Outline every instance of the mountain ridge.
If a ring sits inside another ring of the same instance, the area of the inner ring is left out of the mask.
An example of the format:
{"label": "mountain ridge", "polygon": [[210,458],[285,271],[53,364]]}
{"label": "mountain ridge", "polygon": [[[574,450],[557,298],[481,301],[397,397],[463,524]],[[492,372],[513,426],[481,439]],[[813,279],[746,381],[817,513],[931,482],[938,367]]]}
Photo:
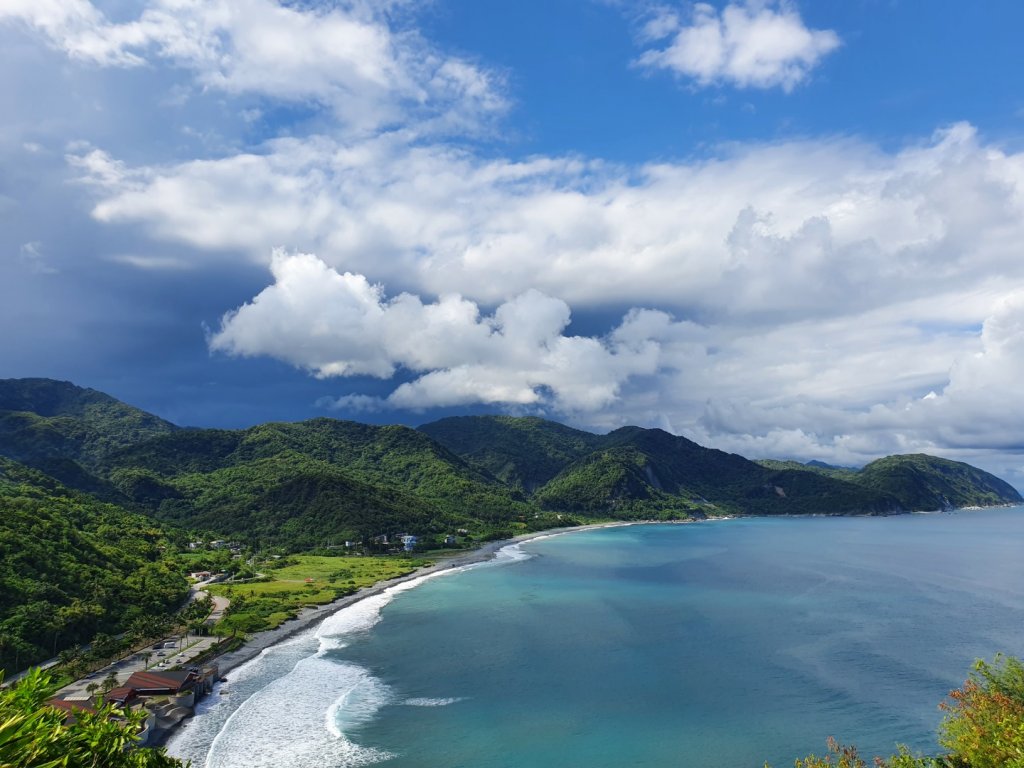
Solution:
{"label": "mountain ridge", "polygon": [[[659,430],[627,425],[602,436],[536,417],[488,416],[449,417],[414,428],[398,425],[380,426],[320,417],[300,422],[272,422],[238,430],[181,428],[101,393],[50,379],[0,380],[0,404],[20,409],[0,408],[0,423],[37,420],[52,439],[40,440],[38,430],[0,429],[0,455],[51,471],[69,486],[171,524],[295,549],[346,539],[369,540],[379,535],[409,532],[438,541],[458,527],[479,538],[509,535],[576,519],[679,519],[741,514],[887,514],[928,509],[1020,502],[1020,495],[1005,482],[969,465],[928,456],[886,457],[859,471],[782,462],[756,462]],[[43,413],[22,410],[37,406]]]}

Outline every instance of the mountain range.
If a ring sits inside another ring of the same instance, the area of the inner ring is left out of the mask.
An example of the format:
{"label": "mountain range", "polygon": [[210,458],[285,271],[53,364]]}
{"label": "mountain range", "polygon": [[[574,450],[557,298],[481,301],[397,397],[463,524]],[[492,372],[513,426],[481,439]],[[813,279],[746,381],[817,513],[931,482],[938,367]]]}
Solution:
{"label": "mountain range", "polygon": [[377,426],[325,418],[296,423],[270,423],[239,430],[182,428],[97,391],[50,379],[0,380],[0,669],[14,669],[103,632],[115,633],[173,609],[187,588],[175,555],[193,537],[228,538],[253,546],[295,551],[339,547],[351,541],[368,550],[383,547],[382,538],[400,533],[416,534],[428,548],[455,533],[466,543],[595,520],[688,519],[727,515],[821,514],[880,514],[1021,502],[1021,495],[1001,479],[966,464],[921,454],[882,458],[859,470],[785,461],[750,461],[653,428],[623,427],[603,436],[534,417],[483,416],[447,418],[419,427]]}
{"label": "mountain range", "polygon": [[459,527],[485,537],[552,525],[559,519],[675,519],[734,514],[881,514],[1019,502],[1021,497],[1009,484],[971,465],[921,454],[882,458],[859,470],[783,461],[754,462],[654,428],[624,427],[601,436],[536,417],[482,416],[446,418],[419,427],[375,426],[321,417],[300,423],[270,423],[239,430],[181,428],[100,392],[49,379],[0,380],[0,455],[26,465],[74,489],[178,527],[291,548],[304,548],[402,531],[437,537]]}

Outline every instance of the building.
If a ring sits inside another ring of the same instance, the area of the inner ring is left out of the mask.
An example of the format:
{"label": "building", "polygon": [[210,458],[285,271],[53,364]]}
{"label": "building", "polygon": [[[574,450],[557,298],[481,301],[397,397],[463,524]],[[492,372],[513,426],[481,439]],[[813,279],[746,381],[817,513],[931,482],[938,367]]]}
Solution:
{"label": "building", "polygon": [[134,688],[128,687],[119,687],[111,690],[104,696],[104,701],[121,709],[126,709],[130,708],[139,701],[139,697],[138,693]]}
{"label": "building", "polygon": [[403,545],[404,551],[412,551],[416,545],[418,541],[418,537],[413,535],[406,534],[401,537],[401,541]]}
{"label": "building", "polygon": [[199,673],[187,670],[177,671],[154,671],[148,670],[131,674],[123,687],[134,689],[138,695],[145,696],[167,695],[176,696],[189,692],[200,682],[201,677]]}

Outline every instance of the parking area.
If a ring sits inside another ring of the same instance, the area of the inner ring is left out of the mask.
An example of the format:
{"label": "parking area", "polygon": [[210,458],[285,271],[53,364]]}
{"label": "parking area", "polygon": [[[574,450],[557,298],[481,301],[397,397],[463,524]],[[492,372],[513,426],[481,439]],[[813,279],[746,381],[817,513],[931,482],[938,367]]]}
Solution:
{"label": "parking area", "polygon": [[115,662],[80,679],[60,690],[57,694],[59,698],[85,701],[94,695],[89,689],[92,684],[99,688],[113,671],[119,684],[123,683],[131,674],[149,669],[156,670],[166,670],[186,666],[219,642],[218,637],[190,637],[184,641],[174,638],[169,638]]}

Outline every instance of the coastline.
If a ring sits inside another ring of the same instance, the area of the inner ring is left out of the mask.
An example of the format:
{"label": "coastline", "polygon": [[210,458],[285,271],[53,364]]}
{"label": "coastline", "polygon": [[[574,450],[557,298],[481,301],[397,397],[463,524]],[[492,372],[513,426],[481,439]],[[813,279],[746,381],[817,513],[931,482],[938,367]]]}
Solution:
{"label": "coastline", "polygon": [[[727,515],[719,517],[668,521],[646,520],[624,521],[609,521],[578,526],[570,526],[526,533],[515,537],[486,543],[466,553],[443,559],[404,575],[365,587],[352,594],[314,608],[303,608],[296,617],[277,628],[254,633],[242,647],[211,659],[209,663],[216,663],[221,676],[258,657],[263,651],[297,635],[339,611],[400,584],[434,574],[492,560],[501,548],[538,539],[581,531],[637,525],[666,524],[686,524],[735,519],[746,516]],[[975,509],[1008,508],[1021,505],[1010,503],[985,507],[966,507],[949,510],[919,511],[903,511],[881,516],[928,514]],[[819,514],[780,515],[776,517],[840,517],[852,515]],[[874,517],[879,515],[865,514],[852,516]]]}
{"label": "coastline", "polygon": [[[382,593],[394,586],[493,560],[503,548],[536,540],[582,531],[638,525],[686,525],[694,523],[736,519],[735,515],[705,520],[687,520],[665,521],[648,520],[626,521],[608,521],[586,525],[557,528],[527,533],[511,538],[485,543],[475,549],[443,559],[398,577],[382,581],[317,608],[304,608],[296,618],[275,629],[256,633],[248,639],[243,647],[210,660],[217,665],[221,676],[226,675],[258,657],[265,651],[317,626],[336,613]],[[157,731],[148,746],[164,746],[183,727],[192,721],[191,715],[171,727]],[[812,515],[816,517],[834,517],[831,515]],[[1012,507],[1021,505],[997,505],[1001,507]],[[809,517],[802,515],[786,517]]]}
{"label": "coastline", "polygon": [[[209,663],[216,664],[221,676],[258,657],[263,651],[297,635],[329,617],[336,612],[349,607],[367,598],[377,595],[394,586],[427,576],[492,560],[501,548],[537,539],[580,531],[649,523],[655,521],[623,521],[598,523],[579,526],[571,526],[527,533],[511,538],[486,543],[479,547],[466,553],[443,559],[409,573],[365,587],[352,594],[314,608],[303,608],[295,618],[274,629],[254,633],[241,648],[210,659]],[[682,523],[691,521],[674,521]]]}

